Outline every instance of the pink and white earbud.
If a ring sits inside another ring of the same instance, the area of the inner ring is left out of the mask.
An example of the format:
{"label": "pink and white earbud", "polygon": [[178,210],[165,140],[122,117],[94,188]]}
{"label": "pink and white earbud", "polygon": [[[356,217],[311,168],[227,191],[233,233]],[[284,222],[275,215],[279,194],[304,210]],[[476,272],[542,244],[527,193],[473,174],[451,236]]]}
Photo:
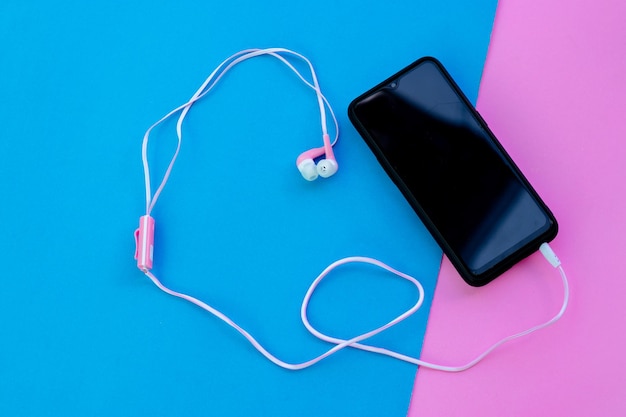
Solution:
{"label": "pink and white earbud", "polygon": [[[337,119],[330,104],[321,91],[313,65],[306,57],[296,52],[283,48],[268,48],[264,49],[248,49],[235,53],[223,61],[207,78],[187,102],[172,110],[151,126],[145,132],[142,145],[142,159],[143,163],[146,201],[146,214],[140,218],[140,228],[135,232],[137,265],[142,271],[147,272],[152,268],[153,258],[154,219],[150,215],[155,204],[167,182],[180,150],[182,141],[182,125],[185,118],[193,104],[208,94],[227,72],[239,63],[252,58],[265,55],[275,58],[291,69],[300,80],[315,92],[319,108],[323,143],[322,147],[312,149],[301,154],[297,159],[297,166],[303,177],[309,181],[315,180],[319,176],[326,178],[332,176],[337,172],[338,166],[333,153],[333,147],[339,138],[339,128]],[[176,114],[180,114],[176,126],[177,146],[158,188],[152,194],[150,171],[147,152],[150,135],[154,128]],[[288,59],[296,58],[307,64],[311,74],[311,83],[302,74]],[[331,142],[327,127],[326,108],[329,111],[334,123],[335,131],[335,139]],[[325,156],[316,164],[313,160]]]}
{"label": "pink and white earbud", "polygon": [[[296,164],[304,179],[311,181],[315,180],[320,176],[324,178],[328,178],[336,173],[338,169],[338,165],[336,161],[328,134],[323,135],[324,146],[322,147],[312,149],[302,153],[296,160]],[[325,158],[320,160],[317,164],[313,160],[325,154]]]}

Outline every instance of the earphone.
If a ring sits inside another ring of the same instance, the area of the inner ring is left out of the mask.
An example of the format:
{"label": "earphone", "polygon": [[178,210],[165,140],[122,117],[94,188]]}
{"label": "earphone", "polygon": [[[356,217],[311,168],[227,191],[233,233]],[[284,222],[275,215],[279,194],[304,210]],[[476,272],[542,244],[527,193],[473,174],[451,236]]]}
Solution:
{"label": "earphone", "polygon": [[[319,177],[327,178],[337,173],[338,165],[332,149],[339,137],[339,128],[337,119],[326,97],[322,94],[316,74],[311,62],[301,54],[284,48],[268,48],[266,49],[248,49],[235,53],[222,62],[209,76],[187,102],[171,111],[149,127],[143,138],[142,151],[146,197],[146,214],[140,217],[139,226],[135,233],[137,267],[160,289],[166,293],[192,303],[207,311],[236,330],[243,336],[264,356],[277,365],[290,370],[296,370],[306,368],[347,347],[359,349],[388,356],[417,365],[448,372],[458,372],[471,368],[499,346],[509,341],[531,333],[552,324],[561,318],[567,307],[569,296],[569,287],[565,273],[559,260],[546,242],[541,247],[541,252],[552,265],[559,270],[564,288],[564,299],[560,311],[551,319],[544,323],[522,332],[503,338],[473,360],[461,366],[450,366],[434,364],[386,349],[361,343],[365,340],[399,323],[418,311],[424,301],[424,289],[418,280],[411,276],[395,269],[380,261],[369,257],[348,257],[335,261],[322,271],[312,283],[304,297],[301,308],[301,318],[304,325],[311,334],[320,339],[335,345],[324,353],[308,361],[297,364],[286,363],[267,351],[253,336],[223,313],[194,297],[173,290],[165,286],[151,271],[153,265],[155,222],[151,212],[167,181],[180,150],[182,141],[182,123],[194,103],[206,96],[225,74],[236,65],[246,60],[260,56],[268,56],[277,59],[291,69],[305,84],[315,92],[320,111],[323,146],[311,149],[299,155],[296,160],[296,165],[303,178],[311,182]],[[418,290],[418,299],[412,307],[384,325],[349,339],[342,339],[326,335],[313,327],[307,318],[308,304],[320,282],[334,269],[352,263],[368,264],[382,269],[413,284]],[[180,113],[176,127],[178,141],[176,149],[159,186],[152,196],[147,150],[150,134],[154,128],[177,113]],[[305,62],[310,70],[312,82],[307,81],[301,73],[289,62],[289,58],[296,58]],[[326,108],[331,113],[335,127],[335,138],[331,142],[326,125]]]}
{"label": "earphone", "polygon": [[[324,134],[323,137],[324,146],[320,148],[315,148],[304,152],[297,158],[296,163],[298,169],[304,178],[309,181],[313,181],[319,177],[328,178],[336,173],[338,169],[338,165],[334,157],[333,148],[328,134]],[[325,158],[321,160],[316,164],[313,160],[321,155],[324,154]]]}

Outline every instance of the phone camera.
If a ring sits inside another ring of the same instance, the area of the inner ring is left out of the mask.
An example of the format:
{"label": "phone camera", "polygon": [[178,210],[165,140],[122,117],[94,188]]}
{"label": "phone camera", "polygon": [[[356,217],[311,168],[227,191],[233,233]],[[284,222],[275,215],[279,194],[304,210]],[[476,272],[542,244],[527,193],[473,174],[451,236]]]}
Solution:
{"label": "phone camera", "polygon": [[393,89],[397,88],[397,82],[391,82],[389,85],[390,88]]}

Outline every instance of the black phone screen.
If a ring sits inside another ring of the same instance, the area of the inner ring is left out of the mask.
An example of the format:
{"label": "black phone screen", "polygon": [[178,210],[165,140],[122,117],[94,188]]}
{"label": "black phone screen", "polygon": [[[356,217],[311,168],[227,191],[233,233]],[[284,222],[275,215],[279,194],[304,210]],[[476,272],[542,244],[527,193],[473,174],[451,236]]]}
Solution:
{"label": "black phone screen", "polygon": [[557,225],[555,219],[490,131],[486,124],[439,62],[433,58],[423,58],[355,100],[350,106],[349,114],[352,121],[388,173],[420,216],[465,280],[472,285],[484,285],[525,256],[537,250],[540,244],[556,236]]}

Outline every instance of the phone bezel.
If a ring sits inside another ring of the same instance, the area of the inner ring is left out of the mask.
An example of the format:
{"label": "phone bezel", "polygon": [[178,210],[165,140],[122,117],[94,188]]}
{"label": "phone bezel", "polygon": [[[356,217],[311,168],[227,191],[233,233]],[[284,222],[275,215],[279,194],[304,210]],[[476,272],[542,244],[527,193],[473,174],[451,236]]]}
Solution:
{"label": "phone bezel", "polygon": [[[558,225],[554,216],[492,132],[487,124],[445,68],[437,59],[428,56],[419,59],[359,96],[351,102],[348,108],[348,116],[355,128],[365,141],[381,165],[415,211],[461,276],[470,286],[482,286],[490,282],[524,258],[538,250],[542,243],[551,241],[556,235],[558,231]],[[356,105],[378,91],[387,87],[426,61],[433,63],[452,88],[487,134],[503,160],[544,213],[550,223],[546,231],[518,248],[485,271],[479,274],[473,273],[449,245],[437,226],[433,223],[411,191],[405,184],[403,180],[388,161],[384,153],[360,121],[355,111]]]}

